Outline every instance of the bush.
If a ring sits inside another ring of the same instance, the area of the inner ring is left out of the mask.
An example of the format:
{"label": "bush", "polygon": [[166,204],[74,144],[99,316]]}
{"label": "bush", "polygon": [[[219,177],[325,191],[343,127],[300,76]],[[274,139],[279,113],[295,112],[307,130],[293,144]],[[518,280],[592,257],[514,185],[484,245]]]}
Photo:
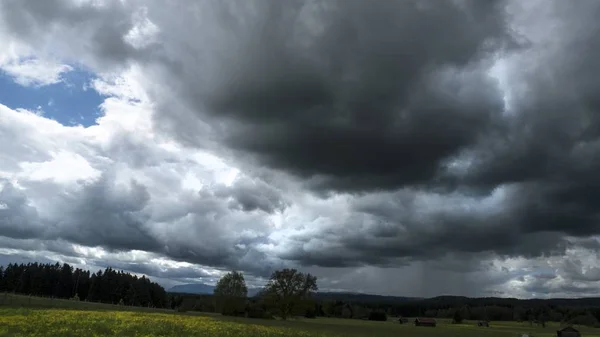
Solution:
{"label": "bush", "polygon": [[184,306],[178,306],[176,310],[176,311],[181,313],[186,312],[188,311],[186,307]]}
{"label": "bush", "polygon": [[316,310],[312,309],[307,309],[305,312],[304,317],[307,318],[315,318],[317,317],[316,312]]}
{"label": "bush", "polygon": [[591,314],[589,313],[585,313],[587,314],[577,316],[568,321],[569,325],[570,324],[589,326],[593,326],[597,324],[598,324],[598,320]]}
{"label": "bush", "polygon": [[247,313],[244,311],[234,307],[226,307],[222,310],[221,314],[225,316],[232,316],[236,317],[243,316]]}
{"label": "bush", "polygon": [[383,312],[374,311],[370,313],[368,319],[371,321],[387,321],[387,314],[384,312]]}
{"label": "bush", "polygon": [[227,296],[218,296],[216,299],[216,310],[222,314],[220,315],[227,316],[244,316],[246,313],[246,299],[241,297]]}
{"label": "bush", "polygon": [[265,319],[274,319],[273,315],[269,312],[262,306],[258,304],[250,304],[246,309],[246,315],[248,318]]}
{"label": "bush", "polygon": [[219,302],[221,314],[225,316],[244,316],[246,313],[246,299],[242,298],[228,297],[221,297]]}
{"label": "bush", "polygon": [[460,310],[456,309],[454,313],[452,323],[455,324],[461,324],[463,322],[463,318],[461,314]]}
{"label": "bush", "polygon": [[193,311],[195,308],[195,300],[191,298],[184,298],[181,303],[177,308],[177,312],[182,312]]}

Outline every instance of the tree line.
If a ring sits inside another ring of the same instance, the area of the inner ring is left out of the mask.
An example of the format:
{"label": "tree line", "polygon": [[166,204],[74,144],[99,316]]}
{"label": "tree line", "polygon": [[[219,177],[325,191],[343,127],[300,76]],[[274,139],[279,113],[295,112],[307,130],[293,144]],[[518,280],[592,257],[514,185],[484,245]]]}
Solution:
{"label": "tree line", "polygon": [[[426,317],[450,319],[459,323],[464,320],[485,321],[517,321],[527,324],[545,326],[546,322],[558,322],[599,327],[600,313],[600,300],[595,304],[585,304],[577,303],[565,305],[556,305],[551,300],[542,302],[513,299],[494,304],[496,301],[490,300],[478,305],[456,304],[451,301],[411,300],[400,300],[395,303],[372,301],[357,301],[353,295],[336,294],[332,296],[326,293],[316,293],[302,301],[296,301],[299,305],[293,305],[285,316],[324,317],[381,321],[390,320],[396,320],[402,317]],[[226,309],[227,298],[214,295],[169,294],[172,308],[184,311],[191,310],[220,313],[226,315],[244,315],[248,317],[265,318],[272,318],[280,315],[278,306],[264,294],[260,294],[245,301],[229,302],[234,307],[241,308],[245,305],[245,309],[237,312]]]}
{"label": "tree line", "polygon": [[458,323],[464,320],[489,321],[515,321],[544,326],[549,321],[592,326],[597,326],[600,319],[600,298],[594,301],[589,299],[563,300],[526,300],[503,298],[477,298],[479,299],[444,297],[429,299],[419,299],[391,301],[361,301],[349,295],[347,299],[329,299],[325,296],[316,303],[318,315],[330,317],[369,319],[373,312],[381,312],[390,317],[425,317],[450,319]]}
{"label": "tree line", "polygon": [[600,299],[552,300],[527,300],[504,298],[477,298],[479,299],[444,297],[429,299],[406,299],[378,301],[377,299],[365,301],[348,294],[348,298],[339,297],[332,299],[325,294],[316,301],[317,312],[319,316],[355,319],[371,319],[374,312],[384,313],[389,317],[425,317],[450,319],[458,323],[464,320],[487,321],[515,321],[544,326],[549,321],[592,326],[598,326],[600,318]]}
{"label": "tree line", "polygon": [[518,321],[542,325],[549,321],[595,326],[600,326],[600,298],[529,300],[509,298],[471,298],[456,296],[443,296],[427,299],[336,293],[318,293],[317,277],[291,268],[274,271],[260,294],[250,298],[243,274],[237,271],[229,272],[219,280],[212,295],[168,294],[163,287],[147,278],[108,268],[94,273],[64,264],[46,264],[38,263],[18,264],[12,263],[4,267],[0,266],[0,292],[10,292],[30,295],[134,306],[169,308],[181,311],[189,310],[220,313],[226,315],[262,318],[301,316],[312,318],[320,316],[353,319],[386,320],[392,317],[419,317],[448,318],[458,322],[465,320],[506,321]]}
{"label": "tree line", "polygon": [[0,266],[0,292],[10,292],[36,296],[68,299],[134,306],[164,308],[169,306],[167,294],[164,288],[158,284],[151,281],[144,276],[140,277],[110,268],[92,273],[90,271],[74,268],[68,264],[44,264],[38,263],[16,264],[10,263],[6,267]]}
{"label": "tree line", "polygon": [[489,321],[516,321],[543,326],[549,321],[600,327],[600,298],[564,299],[533,299],[527,300],[511,298],[472,298],[456,296],[442,296],[428,299],[337,293],[317,293],[316,277],[309,274],[304,274],[294,269],[287,269],[273,273],[263,292],[247,300],[247,290],[242,273],[234,271],[224,276],[218,283],[213,295],[170,294],[170,301],[172,308],[185,311],[192,310],[220,313],[226,315],[244,315],[248,317],[269,318],[278,316],[284,319],[291,316],[318,317],[331,317],[351,319],[380,320],[397,319],[401,317],[419,317],[446,318],[458,323],[464,320]]}
{"label": "tree line", "polygon": [[218,282],[213,295],[196,297],[185,295],[168,295],[164,288],[146,278],[115,270],[110,267],[93,273],[79,268],[74,268],[66,263],[61,264],[57,263],[53,264],[32,263],[22,264],[11,263],[6,266],[0,266],[0,292],[8,292],[28,295],[133,306],[161,308],[171,308],[180,311],[192,310],[210,312],[219,312],[225,315],[242,316],[261,318],[272,318],[275,314],[283,319],[295,315],[303,314],[314,309],[314,304],[311,300],[311,295],[318,290],[315,276],[302,273],[294,269],[283,269],[274,272],[260,294],[252,299],[248,299],[248,291],[243,274],[235,271],[226,274]]}
{"label": "tree line", "polygon": [[313,295],[318,289],[316,277],[310,274],[300,272],[295,269],[282,269],[274,272],[260,293],[252,298],[248,298],[248,291],[243,274],[237,271],[229,272],[218,281],[213,295],[201,295],[171,294],[170,301],[172,308],[181,311],[189,311],[189,310],[220,313],[224,315],[268,319],[277,316],[284,320],[292,316],[303,315],[307,317],[316,317]]}

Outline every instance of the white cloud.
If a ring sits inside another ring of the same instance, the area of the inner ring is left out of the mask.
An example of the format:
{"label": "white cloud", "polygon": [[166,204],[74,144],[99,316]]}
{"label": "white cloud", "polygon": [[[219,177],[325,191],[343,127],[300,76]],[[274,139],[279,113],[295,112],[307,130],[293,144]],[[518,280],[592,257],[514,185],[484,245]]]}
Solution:
{"label": "white cloud", "polygon": [[24,162],[20,163],[22,170],[17,176],[31,181],[51,179],[60,184],[71,183],[81,180],[92,180],[96,179],[100,176],[101,172],[91,166],[81,155],[64,151],[61,151],[52,155],[54,159],[44,162]]}
{"label": "white cloud", "polygon": [[58,83],[62,81],[61,75],[73,70],[72,66],[38,59],[25,59],[14,60],[0,64],[0,69],[8,75],[12,77],[15,82],[23,86],[29,86],[40,87]]}
{"label": "white cloud", "polygon": [[132,15],[134,26],[130,30],[125,36],[124,39],[134,47],[140,49],[147,47],[152,44],[156,42],[156,36],[160,31],[159,27],[149,20],[147,16],[148,9],[146,7],[142,7]]}

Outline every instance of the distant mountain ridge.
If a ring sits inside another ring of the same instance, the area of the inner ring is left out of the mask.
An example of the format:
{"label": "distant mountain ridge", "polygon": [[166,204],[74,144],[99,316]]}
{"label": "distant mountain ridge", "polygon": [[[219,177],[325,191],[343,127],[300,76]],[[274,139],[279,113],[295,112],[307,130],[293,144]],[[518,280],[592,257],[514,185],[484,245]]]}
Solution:
{"label": "distant mountain ridge", "polygon": [[[420,300],[423,298],[412,297],[390,296],[368,294],[356,292],[336,291],[327,291],[325,292],[317,292],[314,296],[321,299],[340,300],[350,300],[358,302],[379,301],[387,302],[388,301],[392,302],[416,300]],[[167,290],[169,293],[191,294],[202,295],[212,295],[216,286],[199,283],[194,283],[192,284],[183,284],[174,286]],[[248,288],[248,296],[251,297],[256,296],[263,288]]]}
{"label": "distant mountain ridge", "polygon": [[[552,305],[568,307],[600,307],[600,297],[566,298],[549,298],[545,299],[539,298],[521,299],[505,297],[473,297],[446,295],[427,298],[421,297],[407,297],[369,294],[365,293],[337,291],[329,291],[325,292],[317,292],[314,296],[319,300],[347,301],[355,303],[367,303],[394,304],[411,302],[415,305],[435,306],[440,304],[449,305],[455,307],[461,307],[467,305],[473,307],[490,305],[509,306],[522,305],[526,306],[531,305]],[[175,286],[167,290],[170,293],[188,294],[197,295],[209,295],[213,294],[214,286],[199,283],[195,284],[184,284]],[[258,294],[262,288],[248,288],[248,297],[252,297]]]}
{"label": "distant mountain ridge", "polygon": [[169,292],[176,293],[199,294],[213,294],[215,286],[213,286],[200,283],[194,284],[186,284],[176,285],[167,290]]}
{"label": "distant mountain ridge", "polygon": [[[214,286],[201,283],[193,283],[189,284],[176,285],[168,289],[167,292],[173,293],[192,294],[201,294],[199,295],[207,294],[212,295],[216,286]],[[248,296],[252,297],[259,293],[262,288],[248,288]]]}
{"label": "distant mountain ridge", "polygon": [[388,296],[390,295],[379,295],[364,293],[353,292],[335,291],[330,291],[326,292],[317,292],[314,296],[321,299],[330,300],[336,300],[358,302],[356,303],[365,302],[403,302],[424,300],[424,298],[418,297]]}

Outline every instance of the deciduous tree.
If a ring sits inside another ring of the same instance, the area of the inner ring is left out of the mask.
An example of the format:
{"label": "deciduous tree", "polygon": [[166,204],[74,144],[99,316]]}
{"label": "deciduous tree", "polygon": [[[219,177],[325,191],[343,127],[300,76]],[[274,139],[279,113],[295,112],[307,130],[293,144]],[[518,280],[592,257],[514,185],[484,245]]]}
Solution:
{"label": "deciduous tree", "polygon": [[270,303],[275,307],[281,318],[285,320],[288,317],[300,306],[309,298],[312,293],[318,290],[316,277],[309,274],[302,273],[295,269],[284,269],[273,272],[265,288],[264,295],[268,298]]}
{"label": "deciduous tree", "polygon": [[216,298],[217,309],[224,315],[238,315],[244,312],[247,293],[248,292],[244,277],[242,273],[237,271],[233,271],[223,276],[218,282],[214,291],[214,294]]}

